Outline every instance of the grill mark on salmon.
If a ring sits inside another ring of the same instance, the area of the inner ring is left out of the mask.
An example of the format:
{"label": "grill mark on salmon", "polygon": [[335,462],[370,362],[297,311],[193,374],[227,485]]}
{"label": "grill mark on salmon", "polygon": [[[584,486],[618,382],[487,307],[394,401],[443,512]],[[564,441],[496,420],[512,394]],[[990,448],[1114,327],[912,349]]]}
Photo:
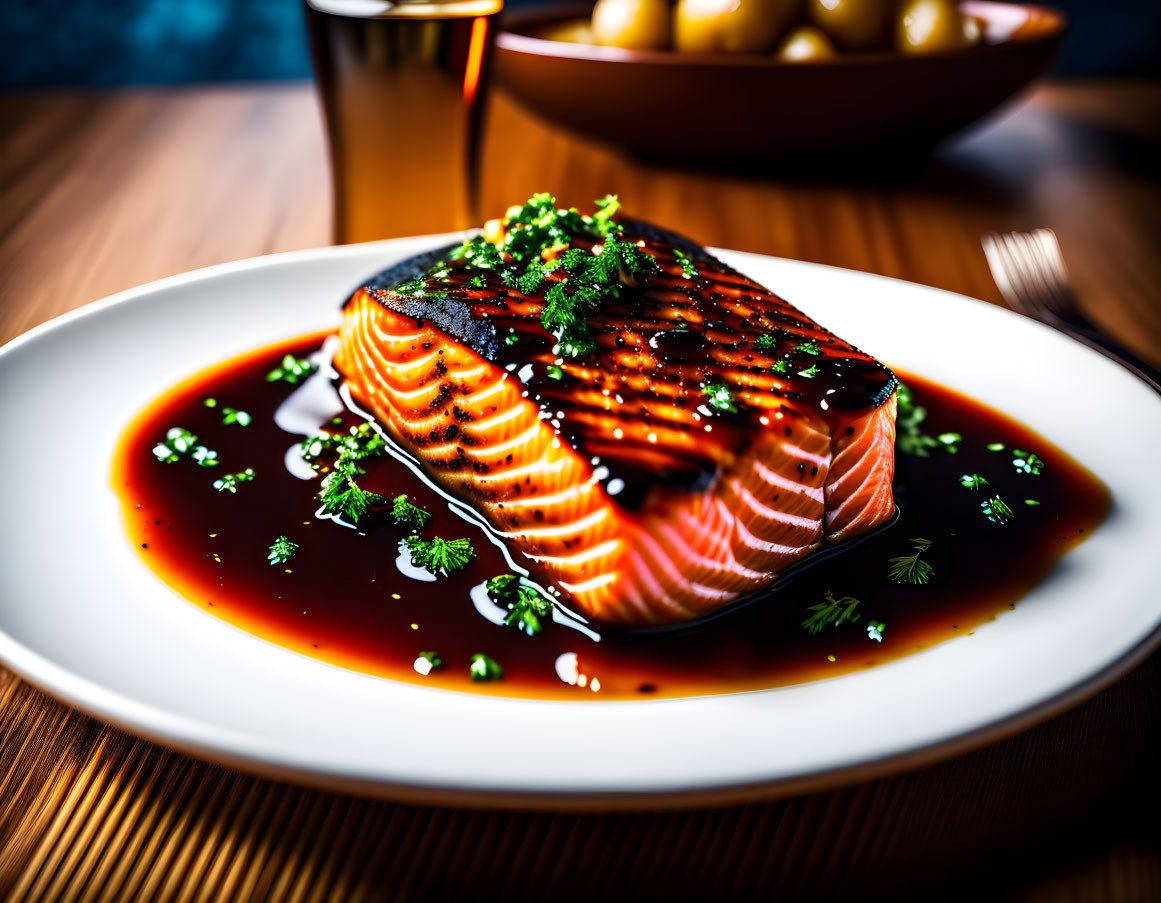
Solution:
{"label": "grill mark on salmon", "polygon": [[[597,349],[587,360],[562,360],[553,353],[554,338],[538,322],[544,290],[528,296],[506,286],[498,275],[453,265],[436,286],[451,296],[442,300],[404,296],[391,290],[448,257],[444,248],[393,267],[354,293],[345,306],[337,365],[358,404],[371,411],[389,434],[423,462],[434,480],[478,509],[505,539],[527,555],[534,573],[562,590],[562,602],[599,620],[628,625],[665,624],[701,617],[770,585],[785,569],[823,545],[843,542],[888,520],[894,513],[892,490],[896,379],[887,368],[827,331],[782,299],[680,237],[641,223],[626,223],[624,233],[657,261],[660,270],[587,318]],[[704,383],[728,386],[734,411],[717,410],[706,402]],[[692,259],[698,275],[686,279],[675,248]],[[774,350],[757,344],[764,333],[779,336]],[[481,274],[484,286],[467,284]],[[784,360],[789,373],[773,369]]]}

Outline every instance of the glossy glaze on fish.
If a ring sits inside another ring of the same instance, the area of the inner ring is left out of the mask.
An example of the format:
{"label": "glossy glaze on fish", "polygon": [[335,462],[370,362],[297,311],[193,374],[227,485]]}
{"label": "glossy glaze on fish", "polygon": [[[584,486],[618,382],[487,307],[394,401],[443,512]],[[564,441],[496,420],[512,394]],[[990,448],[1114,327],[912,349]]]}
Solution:
{"label": "glossy glaze on fish", "polygon": [[561,592],[564,603],[601,621],[633,625],[671,623],[700,617],[771,584],[786,568],[826,543],[840,543],[891,518],[896,379],[885,367],[827,331],[786,302],[679,236],[630,221],[624,234],[655,259],[660,269],[587,316],[597,351],[577,360],[559,357],[539,318],[544,293],[558,273],[531,295],[522,294],[493,273],[481,275],[452,261],[431,286],[436,297],[415,298],[392,290],[447,257],[447,248],[396,266],[354,293],[345,307],[337,365],[355,399],[401,444],[421,460],[434,480],[475,508]]}

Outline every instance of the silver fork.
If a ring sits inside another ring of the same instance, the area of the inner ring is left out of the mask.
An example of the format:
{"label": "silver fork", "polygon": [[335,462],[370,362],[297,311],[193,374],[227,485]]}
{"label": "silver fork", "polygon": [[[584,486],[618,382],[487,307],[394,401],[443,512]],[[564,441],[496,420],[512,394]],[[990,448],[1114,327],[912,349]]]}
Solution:
{"label": "silver fork", "polygon": [[1069,281],[1058,239],[1050,229],[1038,229],[1028,233],[987,233],[982,238],[983,249],[995,282],[1008,305],[1012,310],[1056,328],[1122,365],[1161,393],[1161,372],[1104,336],[1081,311]]}

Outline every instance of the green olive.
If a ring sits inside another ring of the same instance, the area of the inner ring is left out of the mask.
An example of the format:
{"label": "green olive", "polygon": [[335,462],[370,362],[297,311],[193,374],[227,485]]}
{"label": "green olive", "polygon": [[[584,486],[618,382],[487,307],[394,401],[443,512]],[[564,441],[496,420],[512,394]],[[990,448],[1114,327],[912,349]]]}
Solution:
{"label": "green olive", "polygon": [[592,14],[591,32],[597,44],[636,50],[661,49],[668,47],[670,26],[668,5],[667,0],[598,0]]}
{"label": "green olive", "polygon": [[797,15],[800,4],[799,0],[678,0],[674,18],[674,42],[677,50],[687,52],[740,52],[759,53],[771,51]]}
{"label": "green olive", "polygon": [[801,25],[790,32],[777,50],[776,55],[779,59],[789,62],[804,62],[824,60],[837,56],[837,50],[825,34],[820,30],[810,25]]}
{"label": "green olive", "polygon": [[903,54],[914,55],[938,54],[964,49],[979,43],[981,36],[980,22],[975,17],[964,15],[952,0],[906,0],[901,7],[896,29],[896,46]]}
{"label": "green olive", "polygon": [[888,44],[891,16],[896,4],[893,0],[808,0],[807,9],[810,20],[832,38],[837,45],[848,51],[868,50]]}

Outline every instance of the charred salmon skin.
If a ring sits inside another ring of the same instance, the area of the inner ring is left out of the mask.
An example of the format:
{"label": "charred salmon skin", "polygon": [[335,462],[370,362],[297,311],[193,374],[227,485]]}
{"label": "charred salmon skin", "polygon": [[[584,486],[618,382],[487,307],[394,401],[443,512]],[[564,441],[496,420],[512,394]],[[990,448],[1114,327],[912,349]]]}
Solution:
{"label": "charred salmon skin", "polygon": [[626,625],[667,624],[698,618],[771,585],[786,569],[825,544],[839,544],[892,518],[896,379],[885,366],[834,335],[782,299],[682,237],[647,224],[613,219],[615,200],[606,200],[592,218],[556,208],[552,197],[540,194],[471,240],[396,265],[357,290],[345,305],[336,365],[353,396],[395,440],[422,462],[433,480],[480,512],[507,542],[526,556],[535,575],[558,589],[562,603],[597,620]]}

